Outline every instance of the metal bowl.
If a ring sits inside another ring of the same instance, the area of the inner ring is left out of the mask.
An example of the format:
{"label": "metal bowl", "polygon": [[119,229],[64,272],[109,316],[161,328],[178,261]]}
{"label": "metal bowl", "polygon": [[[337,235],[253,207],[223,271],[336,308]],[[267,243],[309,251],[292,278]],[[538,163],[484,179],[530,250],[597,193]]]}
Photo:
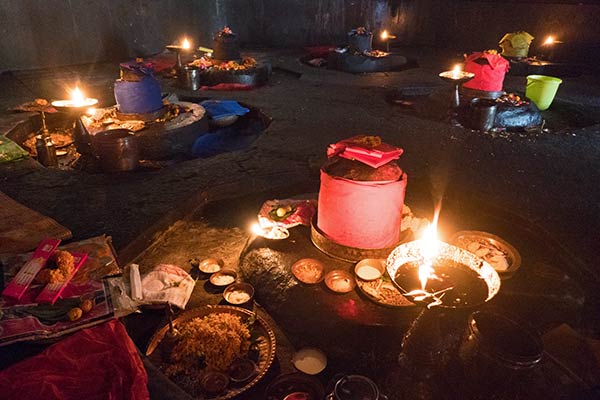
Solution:
{"label": "metal bowl", "polygon": [[315,284],[323,280],[324,274],[324,267],[322,263],[318,260],[310,258],[305,258],[297,261],[293,264],[291,269],[294,276],[297,279],[301,282],[307,284]]}
{"label": "metal bowl", "polygon": [[355,288],[356,282],[353,276],[349,272],[342,270],[333,270],[328,273],[325,277],[325,283],[328,288],[332,291],[338,293],[347,293],[351,291]]}
{"label": "metal bowl", "polygon": [[[464,265],[476,273],[485,283],[487,287],[487,296],[484,302],[491,300],[500,290],[501,283],[499,275],[491,265],[474,254],[463,249],[443,242],[439,242],[438,253],[438,257],[444,259],[448,259],[460,264]],[[425,246],[422,240],[418,240],[402,244],[392,251],[387,260],[387,271],[393,282],[406,294],[408,288],[402,288],[394,278],[401,266],[407,263],[414,262],[421,262],[424,258],[422,250]],[[471,304],[467,306],[453,305],[444,304],[439,307],[450,308],[466,307],[471,308],[480,304]]]}
{"label": "metal bowl", "polygon": [[212,274],[220,271],[224,266],[224,261],[219,258],[207,258],[203,260],[198,264],[198,269],[202,272],[206,274]]}
{"label": "metal bowl", "polygon": [[467,248],[468,244],[474,241],[486,241],[504,253],[509,266],[505,271],[497,270],[497,271],[501,279],[504,280],[508,279],[514,275],[521,265],[521,258],[520,254],[512,245],[501,238],[490,233],[479,231],[459,231],[452,236],[449,242],[458,247],[468,250]]}
{"label": "metal bowl", "polygon": [[[355,275],[359,278],[365,281],[370,281],[378,279],[385,273],[386,269],[386,259],[364,259],[357,263],[354,269]],[[378,275],[369,275],[366,270],[367,269],[374,272],[378,272]]]}
{"label": "metal bowl", "polygon": [[237,277],[237,271],[227,269],[223,269],[211,275],[209,279],[210,283],[218,287],[225,287],[230,285],[236,281]]}
{"label": "metal bowl", "polygon": [[[239,282],[231,284],[224,290],[223,295],[224,299],[230,304],[237,306],[249,303],[253,300],[255,291],[253,286],[248,283]],[[247,300],[243,301],[235,297],[235,292],[243,292],[249,296]]]}

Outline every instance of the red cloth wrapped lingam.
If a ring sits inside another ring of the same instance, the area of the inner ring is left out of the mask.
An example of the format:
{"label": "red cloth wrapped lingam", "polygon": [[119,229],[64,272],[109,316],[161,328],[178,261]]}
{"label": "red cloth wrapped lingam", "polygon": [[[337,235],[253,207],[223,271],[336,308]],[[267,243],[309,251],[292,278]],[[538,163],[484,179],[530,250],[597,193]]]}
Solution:
{"label": "red cloth wrapped lingam", "polygon": [[359,136],[331,145],[328,150],[329,161],[321,168],[321,180],[317,210],[318,214],[317,226],[330,239],[337,243],[350,247],[365,249],[380,249],[396,245],[399,241],[402,209],[407,180],[407,176],[394,160],[400,157],[402,149],[382,143],[380,138],[375,136]]}
{"label": "red cloth wrapped lingam", "polygon": [[509,62],[495,51],[485,51],[483,52],[475,52],[465,58],[465,71],[474,73],[475,77],[471,80],[463,84],[463,87],[477,90],[494,92],[498,91],[502,91],[504,77],[509,68]]}

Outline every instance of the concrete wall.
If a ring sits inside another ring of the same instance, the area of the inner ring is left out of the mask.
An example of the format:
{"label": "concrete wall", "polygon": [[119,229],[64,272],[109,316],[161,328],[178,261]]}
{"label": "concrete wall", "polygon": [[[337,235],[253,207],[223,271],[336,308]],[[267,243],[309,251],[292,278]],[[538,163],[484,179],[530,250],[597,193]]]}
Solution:
{"label": "concrete wall", "polygon": [[571,4],[556,4],[551,0],[512,1],[440,0],[0,0],[0,71],[125,59],[131,57],[156,53],[185,33],[200,43],[210,45],[211,34],[227,23],[238,33],[241,42],[255,45],[276,46],[297,46],[307,44],[340,43],[349,29],[362,25],[378,31],[385,26],[398,35],[398,42],[409,45],[451,47],[462,50],[493,48],[504,32],[523,29],[541,38],[551,32],[569,43],[600,43],[600,5],[590,0]]}

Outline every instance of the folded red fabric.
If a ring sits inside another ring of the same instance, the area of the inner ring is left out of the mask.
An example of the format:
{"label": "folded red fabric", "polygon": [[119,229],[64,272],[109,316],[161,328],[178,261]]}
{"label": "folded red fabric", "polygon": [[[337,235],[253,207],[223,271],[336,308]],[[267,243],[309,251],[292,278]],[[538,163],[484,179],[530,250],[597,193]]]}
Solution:
{"label": "folded red fabric", "polygon": [[98,326],[80,331],[48,348],[40,354],[18,363],[0,372],[0,399],[6,400],[19,399],[59,399],[63,400],[76,399],[146,400],[150,398],[147,387],[148,377],[136,348],[122,324],[117,320],[111,320]]}

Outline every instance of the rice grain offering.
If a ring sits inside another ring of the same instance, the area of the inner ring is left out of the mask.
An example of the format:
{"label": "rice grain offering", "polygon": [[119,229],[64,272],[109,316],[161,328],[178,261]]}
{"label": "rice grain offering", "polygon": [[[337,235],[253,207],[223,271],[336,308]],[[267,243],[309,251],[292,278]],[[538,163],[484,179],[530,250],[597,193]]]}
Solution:
{"label": "rice grain offering", "polygon": [[[242,322],[239,316],[227,313],[214,313],[201,318],[197,317],[178,325],[177,341],[171,353],[171,364],[166,370],[166,374],[171,377],[181,374],[195,376],[201,373],[205,368],[225,372],[236,358],[242,358],[247,355],[250,345],[250,333],[247,326]],[[204,367],[200,364],[198,360],[204,360]]]}

